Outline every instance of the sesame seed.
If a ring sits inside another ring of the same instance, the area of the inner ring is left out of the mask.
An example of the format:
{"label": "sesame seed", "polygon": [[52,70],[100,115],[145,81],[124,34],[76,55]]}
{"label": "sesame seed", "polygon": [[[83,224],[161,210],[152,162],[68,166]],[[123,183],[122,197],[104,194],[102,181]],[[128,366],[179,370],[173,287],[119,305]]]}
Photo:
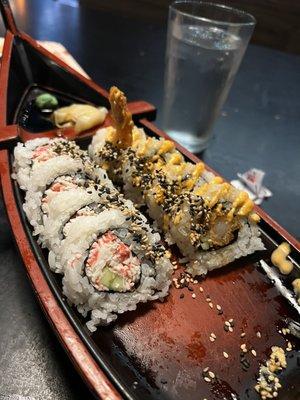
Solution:
{"label": "sesame seed", "polygon": [[227,354],[224,350],[223,355],[226,359],[229,357],[228,352]]}
{"label": "sesame seed", "polygon": [[260,338],[261,338],[261,332],[258,331],[256,334],[257,337]]}
{"label": "sesame seed", "polygon": [[203,292],[204,291],[202,287],[200,285],[199,290],[201,292]]}
{"label": "sesame seed", "polygon": [[256,351],[253,349],[252,348],[251,352],[254,357],[258,356],[257,355]]}
{"label": "sesame seed", "polygon": [[204,377],[204,380],[207,382],[211,382],[211,379],[207,377]]}
{"label": "sesame seed", "polygon": [[288,351],[288,352],[292,350],[292,346],[291,342],[288,342],[287,346],[286,351]]}
{"label": "sesame seed", "polygon": [[217,304],[216,306],[217,310],[221,311],[220,310],[222,309],[221,306]]}
{"label": "sesame seed", "polygon": [[229,323],[233,323],[233,319],[231,319],[233,318],[229,319]]}
{"label": "sesame seed", "polygon": [[198,282],[198,280],[194,280],[194,283],[197,284]]}
{"label": "sesame seed", "polygon": [[211,301],[210,297],[207,297],[206,300],[207,302],[211,302]]}
{"label": "sesame seed", "polygon": [[225,321],[225,325],[229,327],[230,327],[230,323],[227,321]]}
{"label": "sesame seed", "polygon": [[193,300],[194,299],[196,298],[196,294],[194,292],[192,295]]}
{"label": "sesame seed", "polygon": [[215,340],[216,339],[210,336],[210,338],[209,338],[211,342],[214,342]]}
{"label": "sesame seed", "polygon": [[214,379],[215,378],[215,374],[211,371],[208,372],[208,373],[211,378]]}
{"label": "sesame seed", "polygon": [[233,328],[231,326],[228,328],[229,332],[233,332]]}
{"label": "sesame seed", "polygon": [[205,372],[209,371],[209,367],[205,367],[203,370],[203,372]]}
{"label": "sesame seed", "polygon": [[243,333],[242,332],[240,336],[241,338],[245,337],[246,333],[244,332]]}
{"label": "sesame seed", "polygon": [[212,332],[210,336],[216,339],[216,335],[213,333]]}
{"label": "sesame seed", "polygon": [[211,308],[213,308],[213,303],[211,301],[209,304],[210,309]]}
{"label": "sesame seed", "polygon": [[246,347],[246,344],[245,343],[241,345],[240,347],[243,351]]}

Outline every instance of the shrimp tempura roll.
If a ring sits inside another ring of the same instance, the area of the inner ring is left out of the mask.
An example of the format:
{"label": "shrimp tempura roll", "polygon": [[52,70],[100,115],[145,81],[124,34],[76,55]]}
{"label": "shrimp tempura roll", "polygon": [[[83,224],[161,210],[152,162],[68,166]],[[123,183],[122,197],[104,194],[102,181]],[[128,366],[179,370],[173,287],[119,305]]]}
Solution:
{"label": "shrimp tempura roll", "polygon": [[[219,177],[206,170],[204,163],[193,164],[186,161],[181,153],[177,151],[173,142],[169,140],[147,136],[144,131],[129,123],[127,110],[120,111],[120,107],[126,107],[123,93],[114,88],[110,92],[110,100],[114,105],[112,112],[114,126],[109,127],[98,130],[92,141],[89,151],[91,156],[99,166],[106,169],[110,178],[120,186],[124,195],[138,205],[146,205],[148,213],[163,233],[169,244],[175,243],[187,260],[187,271],[193,275],[204,274],[208,271],[221,267],[240,257],[245,256],[255,251],[265,249],[260,237],[257,225],[259,218],[253,211],[253,204],[247,193],[239,191]],[[120,120],[123,114],[126,119],[124,125]],[[130,135],[130,139],[126,140],[123,135]],[[119,107],[114,104],[119,101]]]}

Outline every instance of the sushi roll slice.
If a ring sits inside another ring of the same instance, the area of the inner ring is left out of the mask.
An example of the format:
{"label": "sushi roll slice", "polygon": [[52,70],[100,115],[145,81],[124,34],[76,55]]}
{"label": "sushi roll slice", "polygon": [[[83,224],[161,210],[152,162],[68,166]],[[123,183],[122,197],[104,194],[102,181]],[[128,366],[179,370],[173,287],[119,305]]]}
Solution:
{"label": "sushi roll slice", "polygon": [[56,139],[41,138],[22,143],[18,143],[14,151],[14,177],[16,178],[21,189],[26,190],[43,190],[47,184],[53,180],[59,174],[65,174],[74,173],[82,169],[85,156],[85,152],[80,149],[74,142],[58,138]]}
{"label": "sushi roll slice", "polygon": [[62,227],[69,219],[76,212],[83,207],[95,202],[105,202],[107,195],[107,188],[100,184],[95,184],[95,181],[88,179],[82,174],[77,174],[73,176],[58,176],[42,194],[40,209],[42,213],[42,228],[40,232],[40,239],[44,245],[50,248],[59,244],[62,237]]}
{"label": "sushi roll slice", "polygon": [[96,326],[110,323],[117,318],[117,314],[136,309],[138,303],[163,298],[168,294],[172,269],[168,253],[160,243],[160,235],[152,231],[145,219],[137,210],[133,211],[126,208],[104,209],[89,207],[81,211],[64,226],[64,238],[56,254],[50,252],[49,257],[61,266],[64,274],[63,283],[63,292],[84,316],[90,314],[90,321],[86,324],[90,330],[94,331]]}
{"label": "sushi roll slice", "polygon": [[194,164],[185,161],[181,153],[177,151],[173,141],[148,137],[143,130],[134,126],[131,117],[126,108],[126,97],[116,87],[110,90],[110,100],[114,126],[100,129],[93,138],[89,153],[98,165],[107,170],[109,177],[122,188],[125,196],[139,205],[146,205],[148,213],[155,221],[169,244],[176,243],[182,254],[188,259],[187,270],[193,275],[199,275],[223,266],[239,258],[264,248],[257,225],[259,218],[253,211],[253,203],[247,194],[236,189],[221,178],[206,170],[203,163]]}

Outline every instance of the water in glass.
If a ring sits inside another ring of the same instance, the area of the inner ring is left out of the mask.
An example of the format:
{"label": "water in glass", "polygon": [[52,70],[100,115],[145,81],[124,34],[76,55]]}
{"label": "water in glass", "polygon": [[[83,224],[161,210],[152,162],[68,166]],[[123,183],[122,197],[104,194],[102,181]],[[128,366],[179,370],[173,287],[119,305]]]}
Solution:
{"label": "water in glass", "polygon": [[194,152],[199,152],[205,148],[207,144],[211,127],[228,93],[246,46],[242,43],[239,37],[218,27],[179,25],[174,24],[169,31],[167,50],[164,98],[164,129],[176,140]]}

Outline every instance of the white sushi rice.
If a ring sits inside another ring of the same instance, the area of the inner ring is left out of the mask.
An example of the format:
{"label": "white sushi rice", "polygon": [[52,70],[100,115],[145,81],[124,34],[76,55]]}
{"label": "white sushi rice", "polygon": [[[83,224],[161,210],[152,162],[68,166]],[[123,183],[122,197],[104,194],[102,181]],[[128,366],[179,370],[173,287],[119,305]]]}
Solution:
{"label": "white sushi rice", "polygon": [[48,160],[42,163],[34,164],[30,174],[30,191],[44,190],[47,184],[53,181],[53,179],[59,175],[65,175],[74,173],[83,168],[82,160],[78,159],[74,159],[69,156],[62,155]]}
{"label": "white sushi rice", "polygon": [[14,168],[13,178],[16,179],[21,189],[25,190],[30,187],[30,178],[29,180],[30,172],[30,168],[33,150],[34,150],[38,147],[49,143],[49,138],[39,138],[27,142],[25,146],[23,143],[18,143],[14,150],[14,155],[13,170]]}
{"label": "white sushi rice", "polygon": [[61,240],[60,233],[61,228],[70,218],[75,212],[84,206],[94,202],[98,202],[100,200],[97,191],[94,190],[89,193],[83,188],[78,187],[67,191],[63,191],[57,194],[48,204],[48,214],[43,216],[43,223],[44,229],[40,236],[42,241],[47,247],[52,248],[59,245]]}

